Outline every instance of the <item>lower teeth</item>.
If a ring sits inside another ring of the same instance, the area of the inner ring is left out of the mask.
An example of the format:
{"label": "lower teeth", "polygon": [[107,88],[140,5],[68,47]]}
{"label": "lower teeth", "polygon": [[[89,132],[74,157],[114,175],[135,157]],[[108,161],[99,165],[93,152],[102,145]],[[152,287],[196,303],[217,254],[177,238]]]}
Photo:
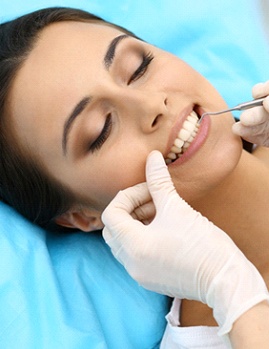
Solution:
{"label": "lower teeth", "polygon": [[191,143],[194,139],[197,134],[197,129],[196,132],[193,132],[190,138],[186,141],[184,143],[182,147],[180,152],[179,153],[175,152],[173,152],[175,155],[176,156],[175,159],[166,159],[166,164],[172,163],[181,157],[188,149]]}

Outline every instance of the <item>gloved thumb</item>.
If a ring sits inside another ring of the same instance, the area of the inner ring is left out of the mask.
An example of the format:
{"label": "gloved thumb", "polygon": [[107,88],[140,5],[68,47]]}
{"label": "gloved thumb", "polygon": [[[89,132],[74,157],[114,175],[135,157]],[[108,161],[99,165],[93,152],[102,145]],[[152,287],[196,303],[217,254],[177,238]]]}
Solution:
{"label": "gloved thumb", "polygon": [[188,226],[193,223],[196,219],[200,219],[201,215],[190,206],[177,192],[173,183],[169,172],[162,155],[159,151],[154,151],[149,154],[147,161],[146,168],[146,175],[148,188],[153,201],[156,208],[157,215],[160,215],[164,217],[168,220],[169,215],[172,219],[175,214],[184,217],[185,222],[189,221],[188,222]]}
{"label": "gloved thumb", "polygon": [[155,150],[150,153],[147,160],[146,167],[146,176],[148,188],[151,195],[157,208],[160,204],[160,202],[167,201],[171,194],[177,194],[166,164],[162,155],[160,152]]}

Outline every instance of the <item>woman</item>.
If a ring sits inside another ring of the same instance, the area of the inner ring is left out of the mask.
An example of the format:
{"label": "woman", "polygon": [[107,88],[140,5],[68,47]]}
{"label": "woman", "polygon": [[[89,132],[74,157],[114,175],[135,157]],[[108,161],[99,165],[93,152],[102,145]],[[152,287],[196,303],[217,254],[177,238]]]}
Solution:
{"label": "woman", "polygon": [[[253,157],[243,152],[240,138],[231,133],[233,118],[229,114],[222,117],[205,118],[198,131],[196,123],[202,111],[226,108],[225,103],[210,83],[185,63],[172,55],[137,39],[129,32],[83,12],[56,9],[41,11],[3,25],[0,30],[6,46],[1,48],[1,155],[1,197],[31,220],[43,226],[53,223],[86,231],[102,228],[101,213],[119,190],[145,181],[144,168],[148,154],[155,149],[161,152],[169,165],[169,170],[178,191],[183,198],[231,235],[236,242],[243,230],[242,221],[248,223],[251,233],[255,230],[264,233],[266,224],[249,215],[251,205],[249,199],[241,194],[241,184],[246,186],[248,180],[252,185],[252,190],[256,192],[256,186],[263,184],[259,200],[264,203],[268,187],[263,174],[258,181],[252,181],[256,174],[250,175],[242,182],[241,177],[246,168],[256,167],[259,172],[267,170]],[[239,247],[263,274],[265,263],[265,255],[256,256],[256,249],[249,248],[245,241]],[[243,201],[244,205],[238,219],[234,214],[234,205],[240,205]],[[226,219],[227,215],[231,216],[230,225]],[[240,195],[235,195],[240,190]]]}

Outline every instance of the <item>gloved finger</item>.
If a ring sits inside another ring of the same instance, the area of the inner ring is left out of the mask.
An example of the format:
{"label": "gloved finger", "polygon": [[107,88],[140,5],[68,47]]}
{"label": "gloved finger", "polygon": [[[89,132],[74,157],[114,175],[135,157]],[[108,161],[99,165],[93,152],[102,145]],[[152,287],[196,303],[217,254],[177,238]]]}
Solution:
{"label": "gloved finger", "polygon": [[148,202],[144,204],[143,204],[135,209],[131,215],[132,215],[132,217],[144,223],[145,224],[149,224],[153,219],[156,213],[156,210],[153,202],[152,200]]}
{"label": "gloved finger", "polygon": [[125,227],[124,230],[120,230],[120,231],[107,228],[107,227],[103,228],[102,234],[105,241],[110,248],[115,258],[127,269],[127,261],[133,259],[136,253],[137,246],[143,246],[143,234],[140,234],[141,230],[140,227],[135,227],[136,223],[143,224],[137,221],[134,221],[135,224],[131,226]]}
{"label": "gloved finger", "polygon": [[107,207],[102,215],[102,220],[105,225],[103,232],[104,239],[110,247],[112,252],[116,259],[126,267],[126,263],[133,258],[130,256],[135,256],[137,246],[143,245],[143,237],[142,232],[146,226],[139,221],[133,218],[134,212],[139,207],[148,204],[151,198],[148,191],[146,183],[139,184],[119,192]]}
{"label": "gloved finger", "polygon": [[269,127],[268,123],[263,123],[265,124],[250,127],[245,126],[238,122],[232,126],[232,131],[237,135],[238,135],[247,141],[258,145],[269,146],[269,138],[268,140]]}
{"label": "gloved finger", "polygon": [[[252,126],[259,125],[269,120],[269,115],[267,111],[264,107],[258,107],[256,108],[250,109],[243,112],[240,117],[240,121],[242,125],[247,126]],[[264,102],[265,105],[263,106],[269,106],[267,105],[269,101],[269,100],[266,99]]]}
{"label": "gloved finger", "polygon": [[253,98],[260,98],[269,95],[269,81],[265,81],[267,82],[262,82],[257,84],[253,86],[252,91]]}
{"label": "gloved finger", "polygon": [[[124,240],[124,237],[121,233],[119,237],[117,233],[115,236],[115,230],[113,230],[105,226],[102,231],[102,235],[106,243],[110,248],[114,256],[119,256],[119,252],[121,248],[122,240],[122,236]],[[121,259],[120,262],[121,263],[122,263]]]}
{"label": "gloved finger", "polygon": [[263,134],[264,130],[264,125],[246,126],[241,123],[242,122],[237,122],[237,123],[232,125],[232,131],[236,134],[249,141],[252,142],[252,138],[254,139],[261,134]]}
{"label": "gloved finger", "polygon": [[269,96],[267,96],[263,102],[263,107],[264,109],[267,113],[267,121],[269,118],[269,113],[268,115],[269,111]]}
{"label": "gloved finger", "polygon": [[247,136],[251,135],[251,132],[248,127],[245,126],[239,121],[232,125],[232,129],[233,133],[247,140],[245,137],[249,137]]}
{"label": "gloved finger", "polygon": [[133,187],[120,191],[107,207],[104,211],[101,218],[105,226],[102,233],[105,241],[110,247],[114,256],[124,265],[124,255],[129,253],[130,255],[134,252],[135,245],[133,241],[139,242],[141,238],[139,233],[142,231],[145,226],[139,221],[134,219],[131,214],[137,205],[143,204],[144,200],[148,202],[149,194],[145,183],[141,183]]}
{"label": "gloved finger", "polygon": [[111,229],[121,226],[122,228],[128,225],[130,221],[135,221],[131,215],[132,212],[140,206],[150,201],[150,196],[147,187],[146,183],[141,183],[126,189],[119,192],[106,208],[102,214],[101,218],[104,224]]}

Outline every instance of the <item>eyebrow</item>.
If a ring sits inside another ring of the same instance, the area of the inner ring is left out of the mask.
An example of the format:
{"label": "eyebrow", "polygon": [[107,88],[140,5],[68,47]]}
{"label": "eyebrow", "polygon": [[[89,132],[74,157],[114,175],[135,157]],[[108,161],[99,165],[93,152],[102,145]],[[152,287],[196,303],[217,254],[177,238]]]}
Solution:
{"label": "eyebrow", "polygon": [[124,34],[114,38],[109,45],[105,55],[104,58],[104,64],[107,70],[108,70],[113,62],[114,56],[115,58],[115,53],[117,45],[124,39],[127,38],[131,37],[130,36],[126,34]]}
{"label": "eyebrow", "polygon": [[[72,126],[77,117],[79,116],[90,102],[92,98],[91,96],[87,96],[89,97],[85,97],[76,105],[71,113],[65,122],[63,132],[62,143],[62,147],[63,153],[65,156],[67,152],[67,148],[68,136],[70,132]],[[108,71],[110,67],[113,62],[117,45],[124,39],[130,37],[129,35],[125,34],[124,34],[114,38],[110,43],[104,57],[103,62],[105,66],[105,67]]]}
{"label": "eyebrow", "polygon": [[77,117],[78,116],[80,115],[89,103],[91,99],[90,95],[89,97],[85,97],[77,104],[73,110],[70,115],[65,122],[63,132],[62,143],[62,147],[64,155],[66,155],[67,151],[67,147],[68,135],[70,132],[72,125]]}

